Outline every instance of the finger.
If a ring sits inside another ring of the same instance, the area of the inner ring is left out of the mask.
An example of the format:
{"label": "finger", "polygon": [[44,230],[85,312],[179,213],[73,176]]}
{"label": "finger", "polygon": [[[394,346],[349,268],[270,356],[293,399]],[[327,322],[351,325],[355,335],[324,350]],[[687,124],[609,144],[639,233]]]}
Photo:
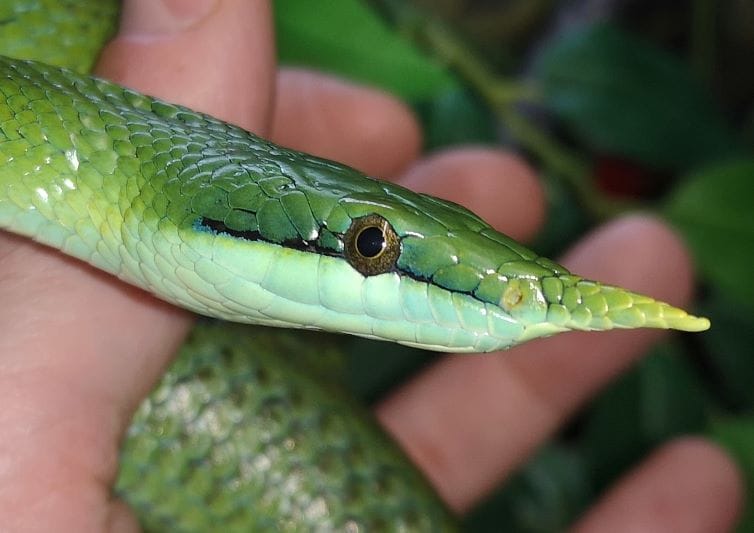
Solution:
{"label": "finger", "polygon": [[[610,223],[585,238],[562,258],[562,263],[572,271],[589,278],[625,287],[683,307],[690,301],[693,288],[693,275],[690,257],[679,236],[657,219],[641,216],[629,216]],[[553,407],[564,406],[577,406],[586,398],[585,391],[592,392],[622,371],[663,335],[663,331],[650,329],[618,330],[600,333],[572,333],[522,346],[506,359],[512,370],[523,379],[532,390],[541,396]]]}
{"label": "finger", "polygon": [[[12,530],[103,530],[105,525],[126,523],[119,505],[113,506],[109,486],[116,472],[117,441],[133,409],[160,374],[188,326],[188,315],[55,252],[12,236],[0,235],[0,330],[0,352],[3,356],[0,372],[0,457],[14,458],[0,467],[0,515],[13,517]],[[125,34],[118,37],[102,60],[120,62],[110,72],[137,88],[142,88],[191,105],[196,96],[197,106],[220,115],[224,110],[212,107],[216,98],[215,69],[226,67],[205,50],[219,40],[234,43],[229,54],[245,54],[240,45],[249,45],[249,35],[270,35],[267,5],[263,2],[210,2],[213,7],[183,26],[169,26],[161,35],[152,11],[157,3],[146,0],[126,4],[133,17]],[[150,53],[161,54],[161,61],[174,66],[181,81],[169,92],[166,74],[147,69]],[[253,106],[241,106],[240,122],[254,117]],[[195,62],[193,78],[182,70],[186,56]],[[181,9],[206,2],[173,2],[164,5]],[[236,105],[249,93],[236,86]],[[140,57],[128,57],[118,48],[123,47]],[[184,48],[172,47],[169,43],[177,38]],[[144,32],[138,30],[145,21],[151,24]],[[209,89],[201,89],[206,80]],[[229,22],[225,28],[218,21]]]}
{"label": "finger", "polygon": [[323,74],[304,70],[284,69],[279,73],[277,95],[271,138],[281,145],[345,163],[376,177],[387,177],[395,175],[417,157],[421,142],[418,124],[407,106],[379,90],[357,85]]}
{"label": "finger", "polygon": [[654,454],[635,471],[619,482],[574,528],[574,532],[585,533],[609,531],[613,533],[643,532],[710,533],[731,531],[741,507],[743,490],[740,474],[729,458],[717,447],[703,440],[689,438],[670,443]]}
{"label": "finger", "polygon": [[474,212],[495,227],[504,228],[505,233],[518,240],[529,240],[540,227],[544,219],[545,203],[543,190],[532,168],[515,155],[495,149],[478,147],[465,147],[445,150],[432,155],[418,162],[400,179],[400,183],[413,190],[429,194],[467,206],[474,205]]}
{"label": "finger", "polygon": [[218,0],[161,0],[133,0],[123,5],[122,28],[117,37],[103,50],[97,70],[100,75],[152,95],[202,111],[260,134],[267,134],[271,115],[271,98],[274,85],[274,44],[268,2],[261,0],[245,2],[222,2]]}
{"label": "finger", "polygon": [[[216,0],[164,0],[158,3],[151,0],[133,0],[123,5],[122,28],[118,35],[104,50],[97,67],[99,73],[109,75],[119,82],[173,101],[178,102],[252,129],[265,129],[268,119],[274,76],[274,57],[270,8],[267,2],[258,0],[250,2],[223,2]],[[139,373],[133,377],[142,381],[144,375]],[[149,323],[141,319],[145,330]],[[134,299],[128,298],[126,306]]]}
{"label": "finger", "polygon": [[[645,351],[659,334],[650,330],[625,330],[602,333],[567,334],[526,344],[498,355],[448,357],[406,385],[378,406],[377,416],[426,473],[452,508],[462,512],[494,487],[589,396]],[[660,223],[651,219],[632,217],[613,222],[594,233],[565,258],[568,265],[580,267],[586,274],[681,304],[689,298],[691,278],[688,256],[676,236]]]}

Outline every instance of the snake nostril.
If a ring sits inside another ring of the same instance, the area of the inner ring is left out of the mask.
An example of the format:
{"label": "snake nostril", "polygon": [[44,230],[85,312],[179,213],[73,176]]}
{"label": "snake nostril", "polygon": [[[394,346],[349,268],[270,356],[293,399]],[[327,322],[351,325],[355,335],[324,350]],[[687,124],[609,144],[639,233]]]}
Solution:
{"label": "snake nostril", "polygon": [[521,291],[520,287],[511,285],[506,288],[502,296],[500,303],[502,308],[509,311],[517,306],[524,300],[524,296],[522,291]]}

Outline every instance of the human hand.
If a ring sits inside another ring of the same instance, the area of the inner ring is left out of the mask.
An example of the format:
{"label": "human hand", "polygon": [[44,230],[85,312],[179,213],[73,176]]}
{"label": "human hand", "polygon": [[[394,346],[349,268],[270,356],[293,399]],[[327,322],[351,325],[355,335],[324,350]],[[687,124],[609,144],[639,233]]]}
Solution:
{"label": "human hand", "polygon": [[[117,471],[118,443],[132,412],[160,376],[191,323],[189,315],[58,253],[10,235],[0,235],[0,355],[0,523],[9,530],[73,531],[137,529],[134,517],[122,503],[112,500],[111,487]],[[396,176],[404,184],[464,203],[514,238],[530,238],[541,222],[545,203],[533,173],[513,156],[487,149],[456,150],[415,163],[420,143],[417,125],[404,106],[378,92],[301,71],[275,73],[269,6],[264,1],[127,1],[124,30],[103,55],[98,73],[134,88],[211,113],[287,145],[346,162],[377,176]],[[579,333],[533,343],[497,356],[448,358],[380,404],[378,417],[411,454],[452,507],[462,513],[502,478],[596,389],[641,354],[658,334],[646,330],[585,336]],[[709,444],[689,440],[662,450],[584,519],[582,531],[634,529],[641,518],[641,531],[722,531],[731,525],[740,495],[739,479],[726,457]],[[691,284],[688,260],[676,237],[657,221],[634,218],[613,223],[579,245],[564,261],[574,271],[684,304]]]}

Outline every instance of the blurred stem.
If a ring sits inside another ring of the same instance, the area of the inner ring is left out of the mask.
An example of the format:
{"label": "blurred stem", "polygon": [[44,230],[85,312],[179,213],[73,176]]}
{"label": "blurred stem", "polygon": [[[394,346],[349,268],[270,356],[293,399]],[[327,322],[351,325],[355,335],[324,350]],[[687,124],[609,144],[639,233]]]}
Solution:
{"label": "blurred stem", "polygon": [[715,59],[717,12],[717,3],[713,0],[692,0],[691,27],[690,62],[698,77],[709,84],[712,79]]}
{"label": "blurred stem", "polygon": [[593,218],[600,220],[611,217],[630,209],[634,204],[609,198],[596,189],[590,177],[590,166],[588,162],[561,144],[547,131],[525,114],[523,104],[541,102],[541,96],[537,87],[530,83],[515,81],[500,76],[475,53],[447,28],[439,22],[418,14],[415,9],[404,2],[384,0],[384,4],[389,10],[401,29],[466,81],[473,90],[477,91],[498,116],[512,137],[544,167],[544,174],[556,176],[566,181],[578,196],[579,200]]}

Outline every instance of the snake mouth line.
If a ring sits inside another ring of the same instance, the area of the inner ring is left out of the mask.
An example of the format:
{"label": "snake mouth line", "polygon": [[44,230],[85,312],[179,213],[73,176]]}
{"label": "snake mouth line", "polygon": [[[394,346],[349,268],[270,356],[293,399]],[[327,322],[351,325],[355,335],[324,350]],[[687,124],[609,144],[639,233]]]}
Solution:
{"label": "snake mouth line", "polygon": [[[282,241],[276,241],[266,238],[257,230],[237,230],[229,227],[222,221],[201,216],[194,225],[197,231],[210,232],[214,234],[225,235],[246,241],[268,243],[307,253],[312,253],[340,259],[347,262],[344,252],[325,247],[316,241],[306,241],[302,239],[289,239]],[[498,302],[491,302],[478,296],[476,290],[464,291],[453,290],[438,284],[429,276],[400,268],[396,264],[389,272],[471,299],[483,307],[490,305],[497,307],[508,316],[514,316],[514,310],[523,300],[523,294],[512,285],[507,288]],[[652,326],[643,319],[639,320],[644,326],[680,329],[690,331],[701,331],[709,328],[709,321],[702,319],[673,308],[667,304],[662,304],[666,321]],[[611,323],[610,327],[595,327],[590,324],[574,322],[571,318],[571,311],[566,311],[567,319],[560,324],[568,329],[589,330],[611,329],[615,327],[637,327],[631,319],[629,310],[621,314],[620,309],[614,309],[614,316],[610,317]],[[639,312],[650,302],[641,301],[628,306]],[[556,310],[564,307],[558,302],[549,302],[547,307]],[[614,286],[602,286],[601,290],[609,293],[615,290]],[[342,244],[345,234],[333,234]],[[628,321],[621,319],[622,314],[627,314]],[[660,303],[652,301],[652,306]],[[606,318],[608,314],[606,310],[604,314]]]}

